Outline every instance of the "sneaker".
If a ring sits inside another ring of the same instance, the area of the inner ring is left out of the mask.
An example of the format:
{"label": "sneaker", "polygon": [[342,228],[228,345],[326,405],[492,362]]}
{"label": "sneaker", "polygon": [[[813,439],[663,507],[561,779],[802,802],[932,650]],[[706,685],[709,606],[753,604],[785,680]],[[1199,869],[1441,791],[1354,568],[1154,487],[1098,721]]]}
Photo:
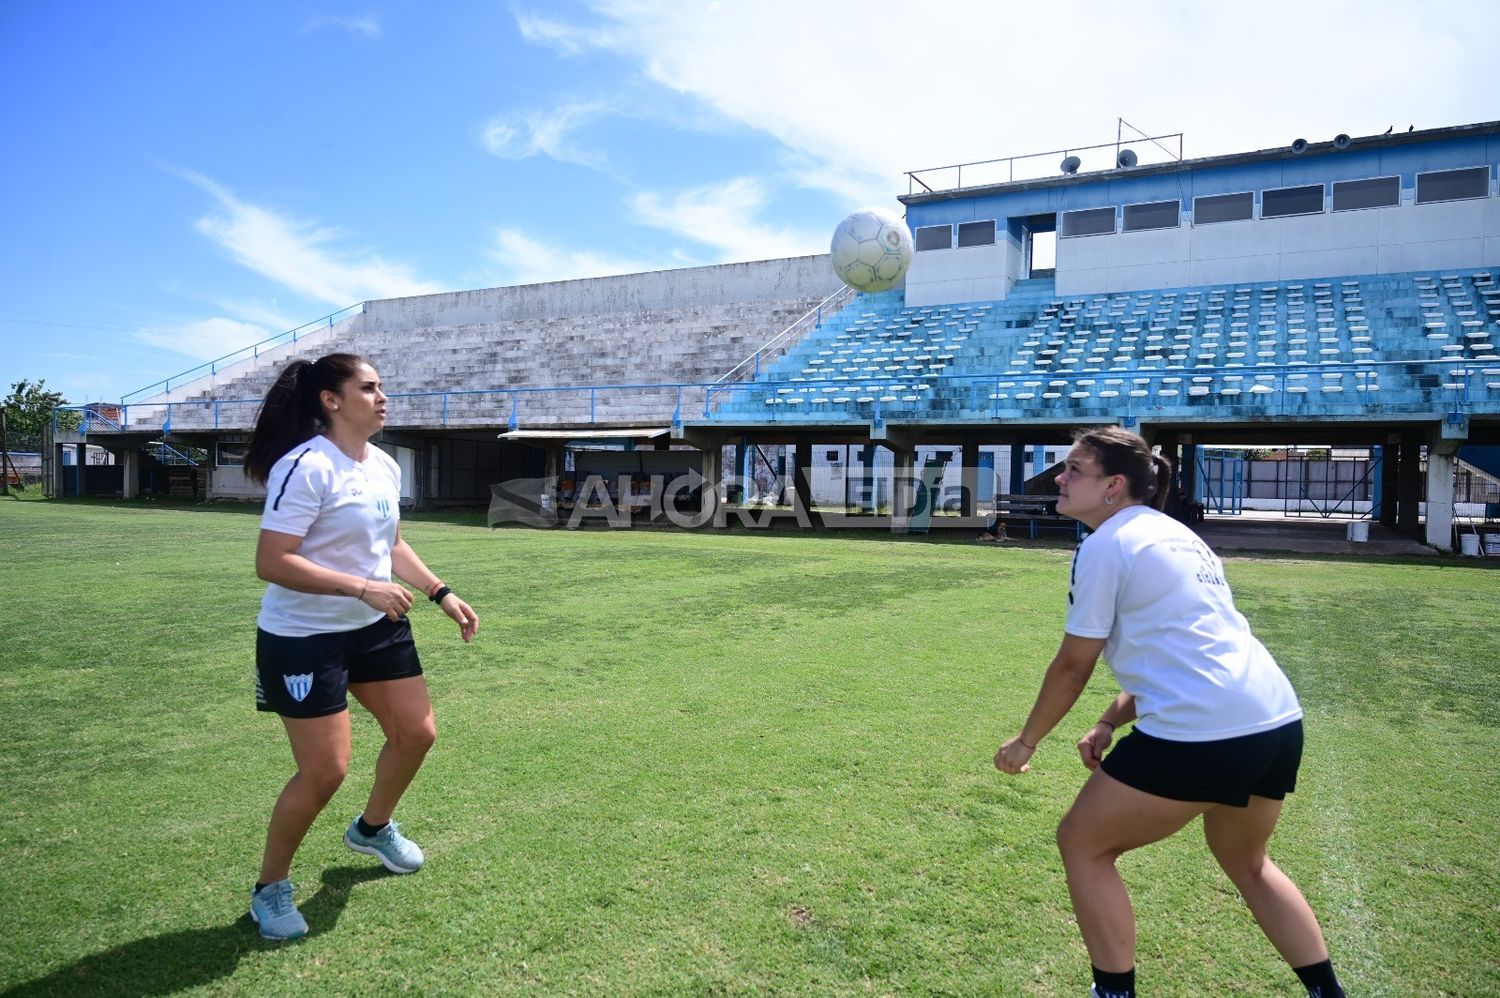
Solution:
{"label": "sneaker", "polygon": [[351,823],[344,836],[344,842],[352,850],[377,857],[388,870],[401,874],[416,872],[423,865],[424,857],[422,850],[412,841],[400,834],[397,822],[391,821],[374,836],[366,836],[360,833],[357,818]]}
{"label": "sneaker", "polygon": [[258,891],[253,891],[249,912],[252,921],[257,924],[262,937],[275,940],[290,940],[306,935],[308,931],[308,924],[293,903],[293,885],[288,878],[267,885]]}

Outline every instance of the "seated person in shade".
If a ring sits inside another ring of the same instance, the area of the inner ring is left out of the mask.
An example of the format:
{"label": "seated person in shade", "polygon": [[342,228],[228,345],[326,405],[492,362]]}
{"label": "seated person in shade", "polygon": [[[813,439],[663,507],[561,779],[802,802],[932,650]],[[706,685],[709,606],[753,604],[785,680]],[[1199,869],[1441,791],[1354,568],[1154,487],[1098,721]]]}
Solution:
{"label": "seated person in shade", "polygon": [[982,542],[1003,542],[1009,539],[998,506],[993,512],[990,520],[977,539]]}

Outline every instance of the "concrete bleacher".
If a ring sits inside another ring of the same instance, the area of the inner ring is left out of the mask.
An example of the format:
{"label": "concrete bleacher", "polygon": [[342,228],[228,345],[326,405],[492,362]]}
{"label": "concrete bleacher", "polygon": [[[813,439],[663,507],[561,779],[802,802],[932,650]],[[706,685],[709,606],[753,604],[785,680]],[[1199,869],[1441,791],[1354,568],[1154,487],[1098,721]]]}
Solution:
{"label": "concrete bleacher", "polygon": [[751,384],[717,396],[713,418],[733,423],[779,421],[857,423],[879,418],[938,421],[1109,418],[1123,414],[1238,419],[1248,414],[1336,415],[1377,403],[1387,412],[1438,413],[1456,402],[1500,404],[1500,270],[1482,269],[1297,280],[1060,297],[1049,279],[1018,282],[1008,298],[995,302],[909,307],[898,291],[860,297]]}
{"label": "concrete bleacher", "polygon": [[[249,429],[260,401],[287,359],[344,351],[367,356],[380,372],[389,401],[388,428],[505,427],[513,415],[519,424],[557,426],[660,424],[674,413],[678,392],[667,385],[712,382],[805,315],[839,286],[824,256],[641,275],[367,302],[359,315],[237,367],[127,406],[126,418],[131,428],[161,426],[170,418],[172,431]],[[603,387],[639,384],[638,390]],[[695,404],[701,413],[701,388]]]}

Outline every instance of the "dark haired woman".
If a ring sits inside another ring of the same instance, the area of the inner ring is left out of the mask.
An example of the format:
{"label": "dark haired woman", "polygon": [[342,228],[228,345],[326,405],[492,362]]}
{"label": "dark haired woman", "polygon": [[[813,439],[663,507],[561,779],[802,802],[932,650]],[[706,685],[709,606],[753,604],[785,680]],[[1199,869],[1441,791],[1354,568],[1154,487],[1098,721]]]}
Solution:
{"label": "dark haired woman", "polygon": [[394,460],[367,441],[384,427],[387,405],[377,372],[362,357],[333,353],[314,362],[294,360],[284,368],[264,400],[244,462],[248,477],[268,487],[256,556],[256,575],[269,583],[257,622],[257,707],[281,715],[297,768],[273,808],[259,879],[252,893],[250,915],[267,939],[292,939],[307,933],[307,924],[292,902],[291,860],[309,828],[344,779],[350,757],[351,729],[346,695],[351,693],[375,718],[386,736],[365,810],[350,823],[343,840],[351,849],[374,856],[393,873],[413,873],[423,864],[422,850],[401,834],[391,815],[436,737],[432,709],[406,613],[413,597],[392,575],[421,590],[458,624],[464,642],[472,640],[478,628],[478,615],[435,576],[399,534],[400,469]]}
{"label": "dark haired woman", "polygon": [[[1141,437],[1117,427],[1079,431],[1060,476],[1058,511],[1082,522],[1092,531],[1075,553],[1065,634],[1026,723],[996,754],[995,766],[1008,774],[1025,772],[1037,745],[1075,704],[1102,653],[1123,691],[1077,744],[1084,766],[1093,771],[1057,831],[1073,906],[1094,970],[1093,996],[1135,996],[1135,925],[1130,899],[1114,863],[1124,852],[1170,836],[1201,815],[1208,846],[1250,907],[1259,925],[1314,997],[1342,996],[1316,917],[1295,884],[1270,861],[1265,851],[1287,793],[1293,791],[1302,749],[1302,711],[1291,685],[1233,604],[1221,562],[1192,531],[1159,511],[1170,481],[1170,463],[1152,454]],[[1136,728],[1105,756],[1116,729],[1134,719]]]}

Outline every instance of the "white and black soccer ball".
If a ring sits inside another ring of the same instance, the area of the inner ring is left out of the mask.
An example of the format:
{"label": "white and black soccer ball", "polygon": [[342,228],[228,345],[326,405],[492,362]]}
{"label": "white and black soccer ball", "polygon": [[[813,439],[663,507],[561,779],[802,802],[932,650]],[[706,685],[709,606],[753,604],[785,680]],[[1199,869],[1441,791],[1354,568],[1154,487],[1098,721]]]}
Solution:
{"label": "white and black soccer ball", "polygon": [[914,245],[910,231],[902,219],[882,209],[866,208],[854,212],[843,219],[834,232],[830,247],[834,270],[839,278],[855,289],[866,292],[884,291],[894,286],[904,277],[912,258]]}

